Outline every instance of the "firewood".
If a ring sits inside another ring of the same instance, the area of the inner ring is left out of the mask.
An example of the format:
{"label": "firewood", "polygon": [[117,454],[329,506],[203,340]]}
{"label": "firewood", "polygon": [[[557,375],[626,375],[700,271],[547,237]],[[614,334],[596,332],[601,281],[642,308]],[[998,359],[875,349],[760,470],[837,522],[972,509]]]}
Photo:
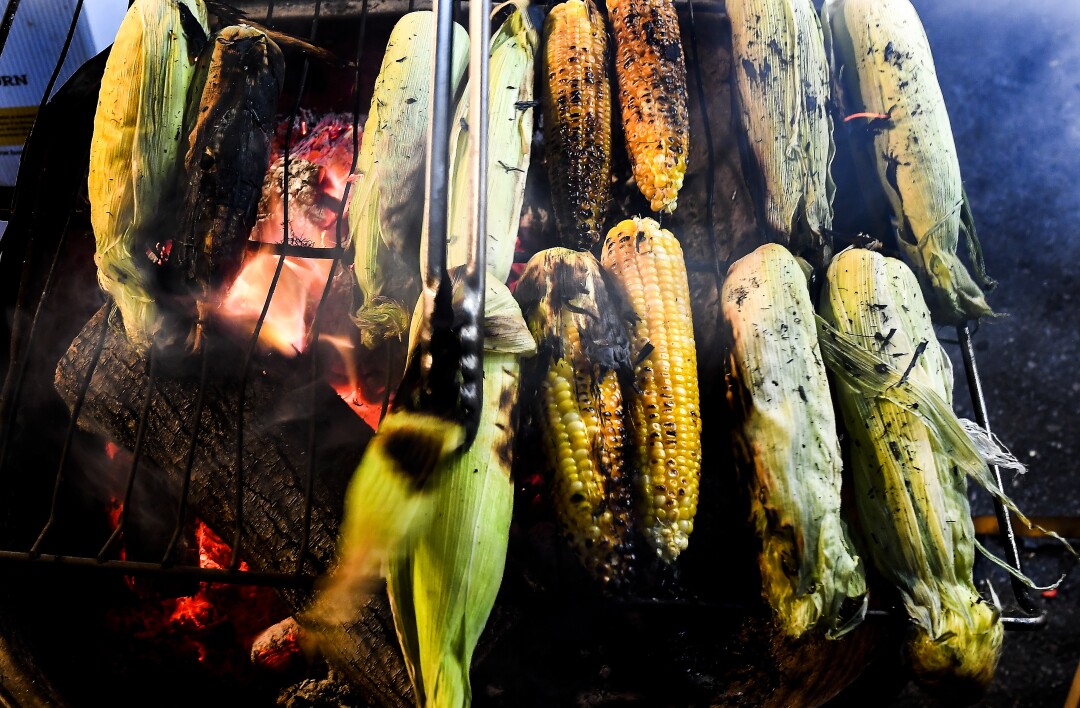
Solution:
{"label": "firewood", "polygon": [[[373,432],[327,384],[305,379],[309,367],[270,358],[254,364],[244,399],[244,463],[240,555],[257,571],[295,572],[302,534],[310,416],[314,414],[317,434],[309,543],[302,572],[322,575],[332,563],[345,486]],[[93,373],[79,420],[79,427],[133,449],[149,366],[115,323],[106,322],[106,306],[89,321],[58,364],[54,384],[70,410],[76,399],[103,328],[107,328],[101,358]],[[211,358],[190,488],[190,507],[225,540],[232,540],[235,527],[237,417],[243,352],[214,351]],[[349,628],[348,641],[327,649],[327,660],[361,690],[370,704],[398,708],[411,706],[410,687],[393,628],[392,618],[384,591],[378,591],[366,604],[363,615]],[[144,459],[179,487],[183,478],[200,382],[189,366],[177,374],[161,362],[145,430]],[[281,594],[298,613],[311,597],[309,589],[286,589]]]}

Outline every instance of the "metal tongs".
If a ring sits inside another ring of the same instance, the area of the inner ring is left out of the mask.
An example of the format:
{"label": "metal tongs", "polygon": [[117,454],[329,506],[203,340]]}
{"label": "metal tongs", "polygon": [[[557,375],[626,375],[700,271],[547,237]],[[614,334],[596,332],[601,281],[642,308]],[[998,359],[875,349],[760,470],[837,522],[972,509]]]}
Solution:
{"label": "metal tongs", "polygon": [[455,312],[453,286],[447,265],[450,168],[450,136],[453,111],[452,76],[453,0],[434,0],[433,7],[435,19],[435,56],[427,152],[424,225],[427,233],[427,252],[421,255],[423,278],[421,322],[393,408],[427,412],[458,421],[464,426],[466,447],[477,432],[483,397],[483,358],[486,258],[488,89],[491,0],[472,0],[469,9],[470,58],[468,76],[468,157],[469,173],[466,186],[470,206],[467,223],[470,259],[465,266],[459,312]]}

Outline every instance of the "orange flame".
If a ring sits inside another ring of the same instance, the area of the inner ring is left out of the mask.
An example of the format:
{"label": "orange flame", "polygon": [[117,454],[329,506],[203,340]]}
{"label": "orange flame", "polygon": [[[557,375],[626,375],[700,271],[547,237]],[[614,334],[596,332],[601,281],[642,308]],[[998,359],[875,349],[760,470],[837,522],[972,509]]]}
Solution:
{"label": "orange flame", "polygon": [[[323,248],[334,247],[337,237],[337,217],[352,158],[352,125],[347,116],[329,115],[314,126],[302,125],[303,139],[290,149],[287,179],[283,159],[272,160],[260,205],[260,216],[250,240],[272,244],[281,244],[286,236],[284,191],[288,189],[288,244]],[[260,345],[286,356],[294,356],[307,348],[314,312],[326,285],[332,263],[330,259],[289,257],[285,260],[260,333]],[[217,311],[218,317],[245,336],[251,336],[265,304],[280,256],[265,251],[247,257],[241,271]]]}

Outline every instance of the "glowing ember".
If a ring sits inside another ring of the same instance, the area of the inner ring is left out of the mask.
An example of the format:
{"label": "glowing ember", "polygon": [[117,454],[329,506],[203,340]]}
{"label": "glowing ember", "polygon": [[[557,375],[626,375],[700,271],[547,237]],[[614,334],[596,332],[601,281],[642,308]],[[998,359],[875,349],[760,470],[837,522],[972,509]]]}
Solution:
{"label": "glowing ember", "polygon": [[[112,610],[108,613],[108,624],[118,634],[131,638],[141,651],[150,651],[159,654],[163,661],[188,660],[198,663],[215,676],[239,675],[248,670],[252,643],[271,625],[287,617],[288,612],[269,588],[202,582],[193,595],[177,597],[165,596],[143,581],[136,585],[128,579],[127,585],[133,593],[126,606]],[[231,548],[200,521],[196,521],[195,534],[201,568],[226,568],[232,555]],[[107,510],[114,529],[120,518],[121,504],[115,500]],[[241,563],[240,570],[247,570],[247,564]],[[121,558],[125,555],[121,546]]]}
{"label": "glowing ember", "polygon": [[[352,160],[353,140],[351,116],[332,113],[310,128],[305,121],[301,127],[302,139],[290,150],[287,181],[284,160],[279,156],[271,162],[260,206],[259,221],[252,232],[252,240],[270,244],[282,243],[286,234],[285,221],[286,183],[288,207],[288,241],[290,245],[324,248],[336,246],[337,216]],[[308,344],[310,325],[330,272],[330,259],[286,257],[260,335],[261,344],[288,357],[304,351]],[[272,253],[261,252],[249,256],[218,311],[219,318],[249,337],[263,309],[280,258]]]}

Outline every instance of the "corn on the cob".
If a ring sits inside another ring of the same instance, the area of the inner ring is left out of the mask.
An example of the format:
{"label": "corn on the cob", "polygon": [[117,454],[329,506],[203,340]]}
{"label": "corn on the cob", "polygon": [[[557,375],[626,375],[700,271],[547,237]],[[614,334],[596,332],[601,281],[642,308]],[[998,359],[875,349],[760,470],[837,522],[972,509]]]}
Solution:
{"label": "corn on the cob", "polygon": [[[349,204],[349,229],[355,252],[355,272],[364,302],[355,316],[365,348],[373,349],[386,339],[402,339],[408,331],[409,310],[420,293],[420,249],[425,155],[434,53],[434,27],[432,11],[412,12],[399,19],[391,34],[374,89],[357,166],[357,178]],[[453,44],[452,91],[456,91],[468,60],[468,34],[455,22]]]}
{"label": "corn on the cob", "polygon": [[611,190],[611,102],[607,71],[608,54],[606,30],[601,16],[591,1],[567,0],[551,9],[544,26],[545,41],[544,68],[546,81],[542,95],[547,167],[557,228],[563,246],[582,250],[591,248],[600,241]]}
{"label": "corn on the cob", "polygon": [[[284,60],[280,48],[262,32],[245,25],[227,27],[214,34],[196,63],[183,128],[182,208],[170,259],[162,264],[169,278],[168,288],[183,301],[180,317],[186,320],[197,306],[201,320],[216,302],[218,294],[231,283],[240,269],[249,235],[257,220],[262,183],[267,172],[273,125],[266,117],[274,114],[284,79]],[[189,334],[191,327],[185,325],[172,334],[181,337]],[[198,346],[199,334],[197,327],[190,347]]]}
{"label": "corn on the cob", "polygon": [[196,56],[206,42],[206,10],[201,0],[162,2],[158,0],[135,0],[122,21],[106,65],[95,115],[88,184],[92,224],[96,239],[95,259],[100,287],[113,298],[119,308],[128,337],[139,348],[148,348],[162,321],[151,291],[153,260],[161,250],[156,242],[161,237],[157,227],[178,175],[184,113]]}
{"label": "corn on the cob", "polygon": [[806,277],[796,259],[784,247],[768,243],[730,266],[720,302],[732,339],[729,396],[736,417],[735,444],[750,480],[752,521],[763,546],[759,559],[765,595],[783,631],[795,638],[820,627],[834,638],[855,626],[866,613],[866,584],[863,563],[855,552],[840,513],[841,457],[831,396],[818,345],[817,330]]}
{"label": "corn on the cob", "polygon": [[[950,695],[971,695],[990,682],[1001,648],[1002,628],[997,611],[981,599],[973,583],[974,536],[960,454],[946,446],[943,432],[927,422],[931,407],[951,413],[952,373],[948,357],[936,339],[930,317],[914,274],[902,263],[865,250],[848,250],[838,256],[829,268],[821,306],[822,318],[836,330],[824,330],[821,339],[826,362],[836,377],[838,397],[850,440],[857,506],[867,548],[879,572],[896,585],[916,628],[908,653],[918,679]],[[866,390],[862,374],[843,351],[837,357],[837,342],[872,355],[875,362],[866,372],[888,378],[874,391]],[[929,392],[921,404],[900,398],[904,382]]]}
{"label": "corn on the cob", "polygon": [[434,474],[429,522],[406,542],[404,552],[391,561],[387,585],[396,626],[414,689],[417,705],[458,707],[471,704],[469,672],[472,654],[493,605],[501,583],[513,506],[514,489],[511,474],[519,381],[519,359],[536,351],[519,308],[505,285],[489,274],[485,306],[484,401],[478,432],[469,449],[444,461]]}
{"label": "corn on the cob", "polygon": [[738,116],[746,134],[743,146],[759,213],[769,239],[789,246],[794,252],[827,263],[830,247],[828,234],[833,225],[832,188],[829,173],[833,152],[832,122],[828,109],[830,94],[828,69],[820,24],[811,0],[731,0],[726,6],[732,29],[732,48],[738,100]]}
{"label": "corn on the cob", "polygon": [[[938,81],[928,40],[916,12],[908,0],[828,0],[822,12],[836,83],[841,86],[846,111],[887,115],[887,121],[879,129],[868,131],[859,155],[880,184],[892,205],[898,245],[909,265],[916,271],[936,318],[951,324],[992,314],[982,290],[992,288],[994,283],[985,273],[982,255],[962,182],[949,117]],[[959,236],[964,235],[974,271],[974,279],[957,255]]]}
{"label": "corn on the cob", "polygon": [[553,504],[563,532],[588,571],[606,587],[615,591],[625,587],[634,565],[631,463],[627,458],[627,436],[621,382],[632,374],[628,340],[597,261],[590,253],[555,248],[540,252],[529,261],[515,291],[539,349],[535,364],[540,388],[536,410],[548,450]]}
{"label": "corn on the cob", "polygon": [[383,571],[386,564],[401,548],[408,534],[416,534],[431,504],[432,476],[446,457],[460,446],[463,436],[462,427],[441,417],[407,411],[396,411],[386,416],[367,448],[347,488],[344,513],[338,539],[336,567],[321,587],[305,619],[312,631],[336,634],[344,631],[344,626],[353,621],[369,594],[371,585]]}
{"label": "corn on the cob", "polygon": [[[492,38],[490,48],[488,152],[487,270],[504,283],[509,276],[513,260],[530,159],[533,134],[534,56],[540,39],[527,14],[528,2],[522,1],[520,8],[511,14]],[[450,143],[455,148],[451,156],[451,208],[448,241],[448,267],[463,265],[469,261],[467,229],[469,204],[466,187],[469,168],[467,159],[469,94],[467,90],[458,103],[453,121]]]}
{"label": "corn on the cob", "polygon": [[602,265],[620,284],[633,311],[634,321],[630,327],[631,354],[635,367],[636,389],[628,402],[640,474],[635,486],[638,496],[636,502],[645,538],[660,557],[672,562],[687,546],[697,508],[701,458],[701,431],[697,363],[688,283],[682,249],[674,235],[649,218],[627,219],[609,231],[602,252]]}
{"label": "corn on the cob", "polygon": [[628,154],[637,186],[655,212],[673,212],[677,205],[677,196],[684,180],[689,140],[689,116],[687,108],[686,73],[678,17],[672,0],[607,0],[607,9],[612,22],[615,51],[615,71],[618,83],[622,119]]}

